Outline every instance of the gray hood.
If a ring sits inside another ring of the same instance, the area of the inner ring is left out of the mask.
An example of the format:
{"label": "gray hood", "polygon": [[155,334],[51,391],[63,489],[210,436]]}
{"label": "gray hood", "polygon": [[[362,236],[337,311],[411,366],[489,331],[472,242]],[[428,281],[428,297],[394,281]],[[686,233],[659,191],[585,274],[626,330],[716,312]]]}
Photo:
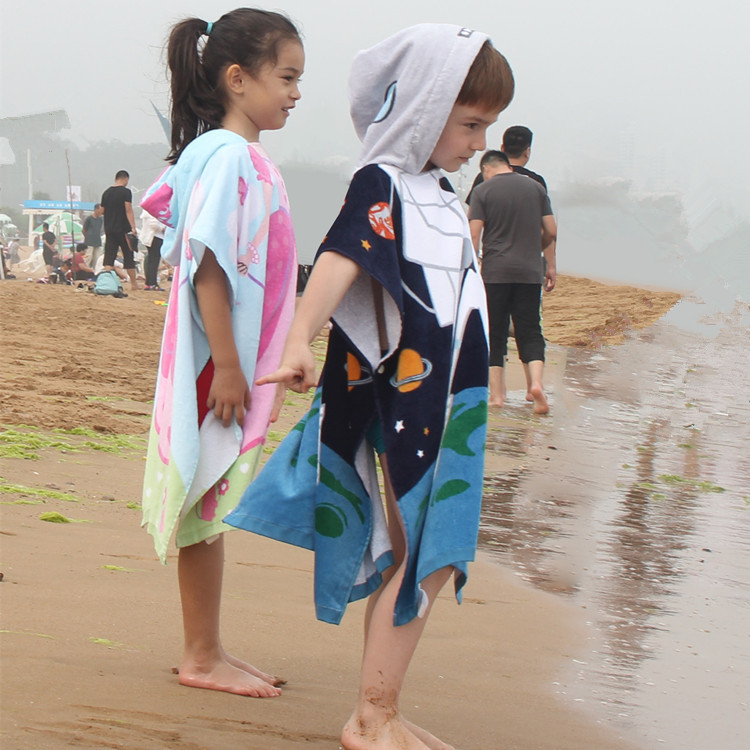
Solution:
{"label": "gray hood", "polygon": [[486,34],[450,24],[420,24],[401,31],[355,57],[349,81],[350,111],[357,134],[364,145],[358,162],[358,169],[370,163],[389,164],[415,175],[423,170],[436,145],[468,72],[481,47],[488,38]]}

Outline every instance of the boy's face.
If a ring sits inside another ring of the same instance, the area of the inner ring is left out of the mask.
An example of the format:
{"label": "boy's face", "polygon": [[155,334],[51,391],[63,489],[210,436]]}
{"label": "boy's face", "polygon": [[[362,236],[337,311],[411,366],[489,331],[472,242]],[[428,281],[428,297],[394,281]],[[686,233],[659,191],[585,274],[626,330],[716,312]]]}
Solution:
{"label": "boy's face", "polygon": [[486,129],[498,119],[499,111],[486,111],[482,106],[456,104],[453,108],[439,139],[431,156],[427,167],[434,166],[442,169],[447,172],[455,172],[472,158],[477,151],[482,151],[486,149]]}

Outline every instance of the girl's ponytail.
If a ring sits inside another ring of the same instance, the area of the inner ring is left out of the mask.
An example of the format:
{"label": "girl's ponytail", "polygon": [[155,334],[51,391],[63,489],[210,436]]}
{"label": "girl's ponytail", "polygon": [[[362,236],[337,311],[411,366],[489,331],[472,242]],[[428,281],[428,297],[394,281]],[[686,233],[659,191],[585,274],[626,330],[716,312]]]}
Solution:
{"label": "girl's ponytail", "polygon": [[167,158],[170,163],[175,163],[185,146],[206,130],[219,127],[225,112],[224,105],[217,94],[216,83],[208,81],[201,57],[201,38],[206,35],[208,24],[201,19],[190,18],[176,24],[170,34],[167,50],[167,59],[171,80],[171,150]]}
{"label": "girl's ponytail", "polygon": [[230,65],[237,64],[251,75],[256,76],[265,64],[276,62],[279,44],[285,40],[300,41],[298,31],[288,18],[278,13],[247,8],[240,8],[223,15],[217,22],[209,23],[197,18],[189,18],[177,23],[170,33],[167,48],[167,61],[171,79],[171,149],[166,160],[174,164],[188,144],[203,132],[220,127],[226,111],[226,95],[220,83],[221,73]]}

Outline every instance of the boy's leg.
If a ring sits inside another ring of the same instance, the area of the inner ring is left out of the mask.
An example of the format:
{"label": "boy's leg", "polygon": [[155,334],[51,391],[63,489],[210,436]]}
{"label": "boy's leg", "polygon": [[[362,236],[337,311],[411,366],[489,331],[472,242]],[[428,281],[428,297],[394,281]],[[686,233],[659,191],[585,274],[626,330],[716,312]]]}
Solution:
{"label": "boy's leg", "polygon": [[272,684],[276,679],[231,656],[224,651],[220,641],[220,611],[224,558],[224,534],[210,544],[203,542],[179,549],[178,574],[182,608],[185,641],[183,659],[179,671],[179,682],[183,685],[225,691],[231,693],[256,697],[276,697],[282,692]]}
{"label": "boy's leg", "polygon": [[384,476],[390,536],[396,562],[384,577],[384,583],[369,599],[365,617],[365,640],[358,700],[355,709],[343,730],[341,739],[344,750],[372,750],[376,748],[384,750],[396,747],[411,750],[451,750],[450,746],[403,718],[399,713],[398,702],[405,674],[425,626],[427,618],[437,595],[452,573],[452,568],[445,568],[434,573],[421,583],[428,598],[428,606],[425,614],[402,626],[394,626],[393,621],[396,599],[403,579],[406,553],[406,539],[401,518],[389,478],[385,456],[381,456]]}

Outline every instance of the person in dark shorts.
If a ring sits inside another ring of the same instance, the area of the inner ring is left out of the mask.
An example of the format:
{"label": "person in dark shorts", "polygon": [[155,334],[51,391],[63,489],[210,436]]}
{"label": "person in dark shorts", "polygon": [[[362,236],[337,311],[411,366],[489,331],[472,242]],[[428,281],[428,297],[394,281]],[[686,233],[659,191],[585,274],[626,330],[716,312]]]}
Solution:
{"label": "person in dark shorts", "polygon": [[46,269],[47,275],[46,279],[50,283],[56,283],[59,281],[66,283],[64,276],[60,273],[61,259],[57,246],[57,236],[50,230],[50,226],[47,222],[43,223],[42,244],[42,254]]}
{"label": "person in dark shorts", "polygon": [[132,289],[137,291],[140,287],[137,282],[134,255],[137,248],[137,234],[132,204],[132,191],[127,187],[129,180],[129,173],[123,169],[116,173],[114,185],[105,190],[101,199],[101,207],[104,212],[104,226],[105,236],[104,259],[103,263],[106,270],[114,270],[114,263],[119,250],[123,253],[123,265],[130,280]]}
{"label": "person in dark shorts", "polygon": [[540,325],[540,296],[543,287],[548,293],[554,289],[556,278],[555,242],[557,230],[548,195],[541,184],[513,170],[504,152],[488,150],[480,160],[485,181],[475,190],[470,206],[469,221],[472,240],[482,264],[482,274],[487,294],[490,333],[489,406],[501,407],[506,399],[505,366],[509,320],[512,319],[519,355],[529,374],[527,390],[537,414],[548,413],[549,407],[543,388],[543,377],[545,344]]}

